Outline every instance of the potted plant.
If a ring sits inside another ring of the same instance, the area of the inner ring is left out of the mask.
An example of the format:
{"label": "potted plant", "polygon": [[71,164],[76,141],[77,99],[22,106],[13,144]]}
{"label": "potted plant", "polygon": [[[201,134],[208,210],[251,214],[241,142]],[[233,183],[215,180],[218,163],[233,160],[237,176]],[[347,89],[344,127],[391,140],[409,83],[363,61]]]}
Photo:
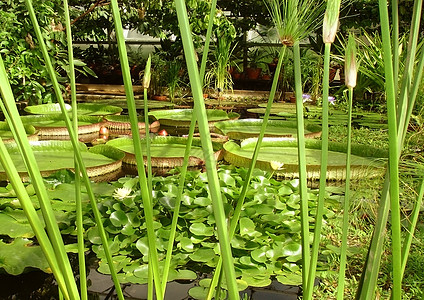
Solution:
{"label": "potted plant", "polygon": [[174,102],[177,90],[179,87],[180,79],[182,71],[182,62],[178,59],[173,59],[175,60],[167,61],[166,63],[165,80],[171,102]]}
{"label": "potted plant", "polygon": [[246,72],[248,79],[256,80],[259,79],[266,62],[265,62],[267,54],[259,49],[261,48],[257,48],[248,52],[248,67],[246,70]]}
{"label": "potted plant", "polygon": [[151,99],[156,100],[165,100],[168,98],[164,94],[166,85],[165,76],[163,71],[166,66],[166,62],[159,53],[154,53],[152,56],[152,63],[151,78],[150,85],[148,91]]}

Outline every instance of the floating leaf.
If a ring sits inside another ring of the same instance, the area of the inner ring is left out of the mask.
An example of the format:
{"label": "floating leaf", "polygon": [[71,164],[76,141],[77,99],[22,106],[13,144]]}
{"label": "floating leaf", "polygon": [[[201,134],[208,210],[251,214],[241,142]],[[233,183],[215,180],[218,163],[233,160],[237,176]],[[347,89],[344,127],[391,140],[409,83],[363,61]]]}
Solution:
{"label": "floating leaf", "polygon": [[263,262],[267,261],[266,250],[267,252],[267,247],[261,247],[260,249],[256,249],[251,252],[251,255],[254,260],[260,263],[265,263]]}
{"label": "floating leaf", "polygon": [[291,262],[295,262],[301,259],[302,254],[301,249],[301,245],[299,242],[295,242],[293,241],[283,246],[282,251],[284,256],[287,256],[287,260]]}
{"label": "floating leaf", "polygon": [[144,256],[148,256],[149,248],[147,237],[143,237],[143,238],[138,239],[136,243],[136,247]]}
{"label": "floating leaf", "polygon": [[200,236],[211,236],[214,234],[214,230],[213,227],[209,226],[209,227],[207,226],[203,223],[195,223],[191,225],[189,229],[193,234]]}
{"label": "floating leaf", "polygon": [[34,233],[30,225],[26,219],[24,212],[19,210],[14,214],[19,213],[25,218],[25,222],[20,222],[15,218],[8,214],[4,212],[0,212],[0,235],[7,235],[13,238],[22,237],[26,238],[30,238],[34,236]]}
{"label": "floating leaf", "polygon": [[276,276],[276,279],[281,283],[285,285],[289,285],[298,286],[302,284],[302,276],[298,274],[292,273],[287,273],[284,275],[280,275]]}
{"label": "floating leaf", "polygon": [[269,275],[257,276],[249,276],[245,274],[243,274],[241,279],[247,283],[249,285],[247,286],[258,287],[265,287],[271,284],[272,281],[271,280]]}
{"label": "floating leaf", "polygon": [[211,260],[215,257],[215,254],[213,250],[211,249],[197,249],[194,253],[189,255],[189,256],[193,261],[202,262],[207,262]]}
{"label": "floating leaf", "polygon": [[121,227],[128,224],[129,222],[128,218],[125,212],[121,211],[122,210],[117,210],[112,213],[109,219],[113,225],[117,227]]}
{"label": "floating leaf", "polygon": [[195,299],[202,300],[207,298],[208,290],[208,289],[203,287],[197,286],[190,288],[190,290],[188,292],[191,297]]}
{"label": "floating leaf", "polygon": [[212,204],[212,202],[210,198],[202,197],[198,197],[194,199],[194,203],[200,206],[205,206],[205,207]]}
{"label": "floating leaf", "polygon": [[32,244],[32,241],[24,238],[17,238],[10,243],[5,243],[0,240],[0,267],[4,269],[8,273],[14,275],[18,275],[24,272],[25,268],[31,267],[40,269],[46,272],[50,272],[49,266],[42,250],[40,246],[36,246]]}

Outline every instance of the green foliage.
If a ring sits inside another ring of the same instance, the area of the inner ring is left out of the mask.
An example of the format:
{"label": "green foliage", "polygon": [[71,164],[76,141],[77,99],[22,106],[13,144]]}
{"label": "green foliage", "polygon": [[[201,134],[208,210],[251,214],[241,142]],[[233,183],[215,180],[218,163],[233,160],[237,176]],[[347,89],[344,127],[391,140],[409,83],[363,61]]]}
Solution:
{"label": "green foliage", "polygon": [[[0,5],[0,48],[14,93],[16,100],[25,100],[31,103],[39,103],[54,102],[55,98],[52,87],[37,40],[30,20],[27,15],[27,11],[23,1],[2,1]],[[56,71],[56,76],[60,82],[65,82],[64,76],[67,63],[67,53],[65,50],[65,35],[61,22],[62,8],[58,5],[59,1],[42,1],[37,3],[36,9],[40,24],[43,28],[43,32],[48,50]]]}
{"label": "green foliage", "polygon": [[[236,266],[242,280],[253,286],[262,286],[264,280],[269,283],[271,276],[280,275],[276,279],[285,282],[289,280],[298,282],[295,275],[299,271],[300,251],[299,197],[295,194],[297,182],[278,181],[269,178],[269,174],[259,171],[255,171],[241,217],[239,228],[232,242]],[[130,178],[123,178],[111,183],[116,192],[111,196],[109,184],[102,184],[96,189],[100,194],[99,208],[103,215],[105,228],[109,233],[111,249],[123,282],[145,283],[147,279],[147,269],[143,270],[148,259],[146,228],[137,180]],[[171,266],[173,270],[169,280],[183,276],[180,272],[187,269],[197,272],[211,272],[218,261],[218,247],[217,238],[214,232],[215,220],[212,214],[211,202],[208,198],[207,180],[205,174],[197,171],[188,173],[183,195],[177,234]],[[169,228],[178,187],[178,175],[164,177],[153,177],[154,208],[156,233],[156,246],[162,264],[168,239]],[[246,170],[226,166],[218,171],[227,216],[231,216],[235,202],[239,196]],[[87,227],[87,238],[92,244],[92,249],[101,260],[99,271],[108,273],[104,260],[104,254],[94,225],[88,218],[84,223]],[[58,184],[50,194],[55,199],[61,199],[68,194],[60,191],[65,187]],[[315,209],[316,193],[309,192],[310,211]],[[327,209],[325,215],[327,220],[333,219],[333,213]],[[65,232],[73,232],[72,225]],[[86,218],[91,214],[87,211]],[[55,202],[61,208],[65,207]]]}

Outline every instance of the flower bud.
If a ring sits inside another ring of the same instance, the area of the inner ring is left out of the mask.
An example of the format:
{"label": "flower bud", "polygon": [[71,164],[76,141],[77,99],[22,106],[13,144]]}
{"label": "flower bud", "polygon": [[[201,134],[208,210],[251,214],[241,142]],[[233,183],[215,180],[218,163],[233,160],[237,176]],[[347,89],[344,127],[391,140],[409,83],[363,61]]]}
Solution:
{"label": "flower bud", "polygon": [[356,44],[354,36],[351,33],[349,36],[348,43],[346,47],[345,60],[345,83],[348,88],[353,88],[356,86],[357,76],[356,50]]}
{"label": "flower bud", "polygon": [[334,42],[338,27],[339,19],[339,15],[341,0],[328,0],[327,3],[327,8],[324,16],[323,29],[323,39],[324,43],[332,43]]}
{"label": "flower bud", "polygon": [[149,54],[149,57],[146,63],[146,65],[143,78],[143,87],[144,89],[148,89],[150,84],[151,76],[151,57]]}

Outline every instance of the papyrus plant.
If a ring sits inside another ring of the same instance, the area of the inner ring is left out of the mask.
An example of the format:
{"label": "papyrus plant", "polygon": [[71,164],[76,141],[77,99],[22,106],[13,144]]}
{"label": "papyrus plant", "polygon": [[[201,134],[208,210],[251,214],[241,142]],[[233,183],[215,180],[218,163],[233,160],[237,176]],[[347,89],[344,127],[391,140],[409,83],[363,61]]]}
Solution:
{"label": "papyrus plant", "polygon": [[[416,63],[417,51],[417,45],[419,41],[419,28],[422,10],[422,0],[414,0],[414,8],[411,23],[410,35],[407,47],[407,57],[402,75],[397,76],[399,62],[397,52],[399,45],[397,34],[398,7],[397,1],[392,2],[392,21],[390,23],[387,2],[380,0],[379,4],[383,50],[383,57],[385,73],[385,85],[389,130],[389,166],[382,192],[376,223],[373,234],[359,287],[357,292],[356,299],[375,299],[375,293],[382,254],[384,250],[384,235],[390,210],[391,220],[391,230],[392,262],[393,268],[392,272],[393,282],[392,299],[401,299],[403,267],[407,260],[409,237],[402,252],[402,248],[399,196],[399,159],[418,89],[422,76],[424,55],[420,55],[418,67]],[[407,235],[413,234],[414,222],[412,222]],[[391,27],[396,28],[392,36]],[[421,194],[417,201],[421,202]],[[397,82],[401,82],[400,89]],[[414,77],[420,80],[413,80]]]}
{"label": "papyrus plant", "polygon": [[308,272],[308,277],[307,284],[304,288],[304,299],[311,299],[315,280],[322,226],[323,222],[324,204],[324,199],[326,191],[328,155],[328,144],[329,140],[328,123],[329,89],[329,76],[330,60],[331,46],[335,39],[338,27],[339,19],[339,15],[341,0],[328,0],[323,22],[323,41],[325,46],[324,59],[324,63],[322,100],[322,133],[321,138],[322,142],[321,149],[321,160],[319,186],[319,190],[317,210],[315,221],[314,235],[312,248],[311,263]]}
{"label": "papyrus plant", "polygon": [[277,31],[280,40],[284,47],[293,47],[294,61],[294,71],[295,85],[297,129],[299,176],[300,183],[299,190],[301,201],[301,221],[302,243],[302,280],[304,289],[308,286],[308,274],[310,266],[310,246],[309,229],[308,202],[305,149],[304,126],[302,87],[300,57],[300,41],[319,26],[324,7],[322,1],[302,0],[264,0]]}

